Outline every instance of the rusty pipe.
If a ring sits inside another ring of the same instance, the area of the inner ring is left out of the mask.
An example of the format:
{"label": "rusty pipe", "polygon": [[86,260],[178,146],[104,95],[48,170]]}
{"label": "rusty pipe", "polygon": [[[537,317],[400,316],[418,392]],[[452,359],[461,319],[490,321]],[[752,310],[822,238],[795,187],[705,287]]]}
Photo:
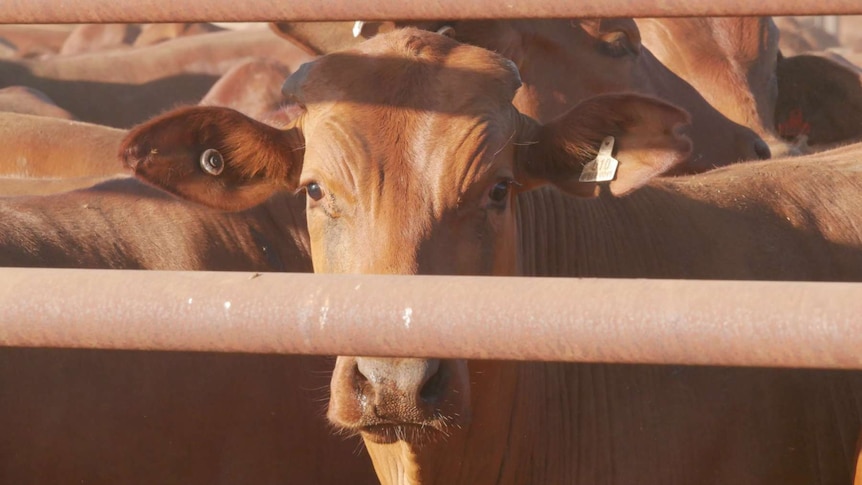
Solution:
{"label": "rusty pipe", "polygon": [[0,280],[0,345],[7,346],[361,355],[637,363],[656,363],[835,368],[862,368],[862,283],[829,283],[468,277],[274,274],[46,269],[1,269]]}
{"label": "rusty pipe", "polygon": [[595,2],[560,0],[523,0],[503,2],[495,0],[426,0],[419,2],[406,2],[402,0],[378,0],[373,2],[302,0],[276,2],[265,0],[79,0],[69,1],[47,0],[0,0],[0,23],[89,23],[122,22],[187,22],[210,21],[238,22],[288,20],[379,20],[392,19],[415,20],[444,19],[536,18],[708,16],[861,14],[862,3],[857,0],[821,0],[816,2],[801,0],[789,0],[765,2],[752,2],[745,0],[663,0],[659,1],[607,0]]}

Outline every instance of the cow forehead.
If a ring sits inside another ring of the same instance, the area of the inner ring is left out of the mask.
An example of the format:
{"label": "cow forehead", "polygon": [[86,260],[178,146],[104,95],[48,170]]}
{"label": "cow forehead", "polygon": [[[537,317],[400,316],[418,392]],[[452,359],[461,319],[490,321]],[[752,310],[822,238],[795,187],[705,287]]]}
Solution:
{"label": "cow forehead", "polygon": [[303,66],[284,83],[283,91],[286,96],[309,108],[316,103],[348,102],[378,106],[389,106],[420,111],[440,111],[460,114],[476,105],[504,106],[510,104],[521,82],[517,69],[511,61],[499,55],[481,48],[460,43],[443,36],[414,29],[402,29],[370,39],[353,49],[327,55]]}
{"label": "cow forehead", "polygon": [[407,193],[415,194],[427,203],[440,208],[453,205],[475,184],[493,176],[489,172],[510,170],[506,175],[511,175],[513,161],[511,153],[503,151],[515,137],[514,108],[504,111],[471,115],[432,111],[423,111],[387,106],[372,106],[347,103],[336,103],[331,106],[308,110],[304,124],[306,141],[303,177],[307,180],[317,180],[339,185],[359,199],[373,198],[379,201],[393,197],[400,200]]}
{"label": "cow forehead", "polygon": [[461,192],[464,185],[482,175],[481,162],[488,160],[490,151],[501,150],[513,136],[518,116],[511,102],[520,83],[517,71],[511,62],[487,50],[458,43],[441,35],[410,29],[376,37],[356,49],[326,56],[304,67],[285,83],[284,93],[293,96],[306,107],[303,124],[306,146],[303,172],[307,178],[334,177],[352,189],[402,189],[409,184],[415,191],[419,185],[432,191]]}

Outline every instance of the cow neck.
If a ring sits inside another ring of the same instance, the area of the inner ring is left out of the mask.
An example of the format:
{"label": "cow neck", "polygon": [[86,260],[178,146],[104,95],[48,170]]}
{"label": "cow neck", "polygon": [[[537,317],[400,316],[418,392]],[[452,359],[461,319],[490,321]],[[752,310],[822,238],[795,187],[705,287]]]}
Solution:
{"label": "cow neck", "polygon": [[657,227],[676,223],[670,215],[674,205],[666,203],[668,198],[662,191],[642,189],[620,199],[604,192],[597,198],[585,199],[568,196],[551,187],[520,194],[517,201],[521,273],[527,276],[606,277],[630,277],[661,276],[672,270],[663,267],[668,258],[660,252],[669,245],[663,243],[664,234]]}

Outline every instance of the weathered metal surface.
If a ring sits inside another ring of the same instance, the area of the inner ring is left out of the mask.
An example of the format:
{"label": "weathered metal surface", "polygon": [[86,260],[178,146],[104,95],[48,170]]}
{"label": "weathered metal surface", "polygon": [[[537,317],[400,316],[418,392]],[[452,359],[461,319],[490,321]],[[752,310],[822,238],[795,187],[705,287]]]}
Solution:
{"label": "weathered metal surface", "polygon": [[186,21],[229,21],[236,22],[286,20],[346,20],[496,18],[546,18],[764,15],[789,15],[862,14],[862,3],[857,0],[822,0],[818,1],[794,0],[755,2],[744,0],[612,0],[590,1],[546,0],[424,0],[420,1],[380,0],[361,2],[350,0],[293,0],[287,1],[251,0],[0,0],[0,23],[151,22]]}
{"label": "weathered metal surface", "polygon": [[235,352],[454,357],[541,360],[850,368],[862,368],[862,284],[710,281],[320,275],[31,269],[1,269],[0,274],[0,346],[223,351]]}

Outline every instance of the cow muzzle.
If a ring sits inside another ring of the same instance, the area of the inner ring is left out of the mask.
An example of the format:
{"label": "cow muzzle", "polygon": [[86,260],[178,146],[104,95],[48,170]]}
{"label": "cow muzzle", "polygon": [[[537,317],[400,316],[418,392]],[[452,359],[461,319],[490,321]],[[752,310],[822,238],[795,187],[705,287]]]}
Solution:
{"label": "cow muzzle", "polygon": [[466,423],[470,413],[469,393],[470,389],[466,362],[453,360],[398,358],[338,357],[331,384],[331,393],[328,417],[333,424],[346,430],[361,432],[363,436],[376,442],[390,442],[401,440],[419,443],[445,438],[452,430]]}

